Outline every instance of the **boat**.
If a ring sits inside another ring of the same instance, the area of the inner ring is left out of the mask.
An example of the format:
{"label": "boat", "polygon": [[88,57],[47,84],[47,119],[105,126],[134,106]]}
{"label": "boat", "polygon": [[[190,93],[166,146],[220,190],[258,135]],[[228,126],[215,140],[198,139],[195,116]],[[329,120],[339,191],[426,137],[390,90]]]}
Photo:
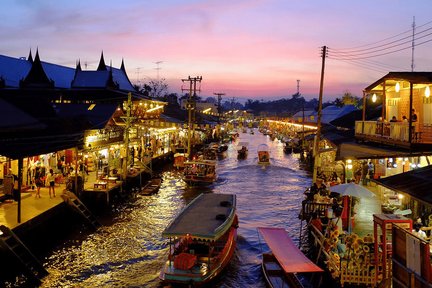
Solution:
{"label": "boat", "polygon": [[174,162],[173,166],[177,169],[181,169],[184,168],[184,163],[188,158],[188,154],[186,150],[188,150],[185,148],[177,148],[176,151],[173,156],[174,158]]}
{"label": "boat", "polygon": [[258,147],[258,164],[263,165],[268,165],[270,164],[270,160],[269,147],[265,144],[260,144]]}
{"label": "boat", "polygon": [[297,247],[289,236],[286,230],[282,228],[275,228],[259,227],[258,230],[263,237],[270,250],[270,253],[263,253],[262,258],[262,270],[268,286],[272,288],[283,287],[295,288],[304,287],[298,277],[298,273],[308,273],[323,272],[323,270],[305,256]]}
{"label": "boat", "polygon": [[217,194],[209,193],[207,194],[201,194],[182,210],[179,214],[162,233],[163,237],[169,238],[169,256],[160,274],[160,278],[164,284],[182,284],[191,287],[198,287],[207,284],[216,278],[224,269],[230,261],[235,251],[236,245],[238,222],[236,211],[236,196],[232,194]]}
{"label": "boat", "polygon": [[160,178],[153,178],[148,181],[148,182],[141,190],[139,194],[144,195],[151,195],[158,192],[161,185],[162,179]]}
{"label": "boat", "polygon": [[220,154],[228,150],[228,145],[224,144],[220,144],[217,149],[217,153]]}
{"label": "boat", "polygon": [[250,134],[253,135],[254,135],[254,130],[252,129],[250,129]]}
{"label": "boat", "polygon": [[214,160],[197,159],[197,160],[185,162],[184,176],[183,178],[186,183],[190,185],[205,185],[212,184],[216,179],[216,161]]}
{"label": "boat", "polygon": [[248,142],[240,142],[237,147],[239,148],[237,150],[238,154],[237,158],[240,159],[246,159],[248,154]]}

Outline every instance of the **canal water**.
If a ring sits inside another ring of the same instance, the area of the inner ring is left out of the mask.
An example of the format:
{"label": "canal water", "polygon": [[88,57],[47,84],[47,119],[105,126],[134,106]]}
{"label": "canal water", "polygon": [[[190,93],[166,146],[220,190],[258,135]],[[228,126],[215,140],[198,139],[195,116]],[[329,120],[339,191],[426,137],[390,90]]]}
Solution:
{"label": "canal water", "polygon": [[[139,196],[122,203],[98,231],[90,234],[78,231],[72,239],[55,248],[43,262],[50,274],[43,279],[42,287],[162,287],[158,277],[168,253],[167,240],[161,237],[162,231],[185,205],[201,193],[232,193],[237,195],[237,210],[239,219],[238,242],[236,254],[222,277],[212,287],[265,287],[260,265],[260,256],[263,240],[258,234],[256,228],[262,226],[281,227],[286,229],[296,243],[299,238],[300,223],[298,216],[304,191],[311,183],[309,175],[302,170],[295,155],[286,155],[283,151],[283,144],[259,133],[255,128],[255,135],[241,132],[238,140],[230,144],[228,149],[218,161],[217,173],[218,181],[207,188],[189,188],[181,179],[181,174],[174,169],[162,172],[163,181],[160,191],[153,196]],[[257,165],[257,149],[259,144],[267,144],[270,152],[270,165],[266,167]],[[249,153],[246,160],[237,160],[237,145],[240,141],[249,143]]]}

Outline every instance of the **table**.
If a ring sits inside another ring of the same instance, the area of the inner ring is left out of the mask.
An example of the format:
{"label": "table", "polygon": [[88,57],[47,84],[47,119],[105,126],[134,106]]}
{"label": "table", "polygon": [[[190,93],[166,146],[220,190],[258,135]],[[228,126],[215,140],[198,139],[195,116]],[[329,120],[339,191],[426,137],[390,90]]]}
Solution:
{"label": "table", "polygon": [[107,184],[109,183],[106,182],[95,182],[94,184],[94,188],[97,188],[95,189],[100,188],[105,189],[107,188]]}
{"label": "table", "polygon": [[106,177],[102,179],[110,183],[116,183],[117,179],[117,177]]}

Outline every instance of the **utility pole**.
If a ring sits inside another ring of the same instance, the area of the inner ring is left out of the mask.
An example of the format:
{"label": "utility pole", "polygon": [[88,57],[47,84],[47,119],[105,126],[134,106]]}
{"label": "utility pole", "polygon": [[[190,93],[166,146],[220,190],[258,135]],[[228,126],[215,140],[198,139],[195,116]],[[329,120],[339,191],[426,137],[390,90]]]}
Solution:
{"label": "utility pole", "polygon": [[131,101],[132,95],[130,91],[128,94],[128,98],[126,108],[126,117],[122,117],[125,121],[126,124],[124,132],[124,142],[126,147],[125,148],[125,154],[126,152],[125,158],[123,162],[123,179],[125,182],[127,175],[127,169],[129,162],[129,152],[130,154],[129,145],[129,131],[131,123],[133,117],[131,117],[132,99]]}
{"label": "utility pole", "polygon": [[193,132],[194,134],[194,123],[192,123],[192,111],[195,110],[195,100],[193,96],[196,96],[196,84],[197,82],[201,82],[202,78],[202,76],[192,77],[188,76],[188,79],[182,79],[182,82],[189,82],[189,96],[187,102],[186,107],[188,110],[188,144],[187,151],[189,160],[191,157],[191,138]]}
{"label": "utility pole", "polygon": [[221,107],[222,109],[221,104],[222,96],[226,95],[224,94],[226,93],[222,93],[218,92],[219,93],[215,93],[213,94],[218,96],[218,121],[220,124],[221,111],[222,111]]}
{"label": "utility pole", "polygon": [[327,47],[323,45],[322,50],[322,62],[321,77],[320,81],[319,102],[318,111],[317,126],[317,130],[314,143],[314,154],[313,152],[314,157],[313,178],[313,183],[316,183],[318,165],[319,163],[319,144],[321,136],[321,125],[322,103],[323,91],[324,77],[325,63],[325,59],[327,56]]}

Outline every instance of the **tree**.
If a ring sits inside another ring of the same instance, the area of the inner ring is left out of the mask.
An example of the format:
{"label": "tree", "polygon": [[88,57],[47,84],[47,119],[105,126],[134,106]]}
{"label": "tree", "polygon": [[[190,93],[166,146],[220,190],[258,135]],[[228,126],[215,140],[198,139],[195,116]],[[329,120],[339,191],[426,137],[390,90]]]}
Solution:
{"label": "tree", "polygon": [[358,108],[361,101],[362,100],[358,97],[354,96],[351,92],[347,91],[345,91],[342,97],[341,101],[343,104],[344,105],[353,105]]}
{"label": "tree", "polygon": [[215,97],[207,97],[205,100],[205,102],[210,103],[217,104],[218,101],[217,101]]}
{"label": "tree", "polygon": [[144,84],[143,90],[149,93],[147,95],[153,98],[160,98],[164,96],[168,93],[168,84],[164,81],[167,81],[163,78],[159,80],[153,80],[149,81],[147,84]]}

